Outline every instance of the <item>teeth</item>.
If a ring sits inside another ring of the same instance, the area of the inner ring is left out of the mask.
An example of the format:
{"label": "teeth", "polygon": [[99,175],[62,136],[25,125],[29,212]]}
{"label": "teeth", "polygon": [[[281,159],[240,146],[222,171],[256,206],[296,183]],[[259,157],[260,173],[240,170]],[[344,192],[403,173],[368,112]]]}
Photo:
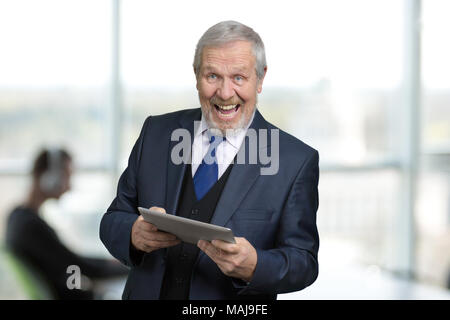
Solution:
{"label": "teeth", "polygon": [[225,110],[230,110],[236,107],[237,105],[236,103],[235,105],[231,105],[223,106],[218,105],[219,108]]}

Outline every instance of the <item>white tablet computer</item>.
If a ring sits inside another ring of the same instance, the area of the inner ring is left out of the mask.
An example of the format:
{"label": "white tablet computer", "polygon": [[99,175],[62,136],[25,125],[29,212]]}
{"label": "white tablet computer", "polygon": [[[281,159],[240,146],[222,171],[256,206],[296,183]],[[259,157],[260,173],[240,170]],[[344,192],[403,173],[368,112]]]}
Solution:
{"label": "white tablet computer", "polygon": [[221,240],[232,243],[235,243],[234,235],[231,229],[215,225],[194,220],[165,213],[162,213],[144,208],[138,207],[139,212],[143,216],[144,220],[156,226],[159,230],[174,234],[182,241],[196,245],[199,240],[205,240],[209,241],[216,240]]}

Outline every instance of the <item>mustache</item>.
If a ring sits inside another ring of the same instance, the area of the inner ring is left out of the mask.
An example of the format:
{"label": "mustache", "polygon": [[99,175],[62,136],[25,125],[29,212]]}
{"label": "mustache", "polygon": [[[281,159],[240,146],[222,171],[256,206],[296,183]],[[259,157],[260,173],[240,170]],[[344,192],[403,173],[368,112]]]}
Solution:
{"label": "mustache", "polygon": [[210,103],[223,106],[224,105],[229,105],[244,104],[244,101],[241,99],[237,97],[233,97],[232,99],[227,100],[223,100],[215,96],[210,99]]}

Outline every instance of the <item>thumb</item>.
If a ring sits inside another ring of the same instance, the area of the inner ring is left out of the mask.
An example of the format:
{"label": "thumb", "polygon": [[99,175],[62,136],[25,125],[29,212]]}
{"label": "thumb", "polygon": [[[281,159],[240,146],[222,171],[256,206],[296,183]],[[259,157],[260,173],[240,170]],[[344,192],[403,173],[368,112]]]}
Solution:
{"label": "thumb", "polygon": [[165,209],[160,207],[152,206],[154,207],[149,208],[149,210],[157,211],[158,212],[162,213],[166,213]]}

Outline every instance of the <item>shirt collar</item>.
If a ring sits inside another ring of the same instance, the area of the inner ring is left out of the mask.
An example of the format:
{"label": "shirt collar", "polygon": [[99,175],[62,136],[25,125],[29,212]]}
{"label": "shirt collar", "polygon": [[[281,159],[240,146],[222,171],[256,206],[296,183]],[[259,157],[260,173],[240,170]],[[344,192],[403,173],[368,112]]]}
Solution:
{"label": "shirt collar", "polygon": [[[245,128],[246,129],[241,130],[236,134],[231,136],[227,136],[226,139],[227,142],[237,150],[240,146],[246,134],[249,127],[253,121],[256,111],[256,107],[255,109],[250,120]],[[200,125],[196,133],[195,132],[195,137],[205,134],[209,127],[204,116],[202,111]]]}

